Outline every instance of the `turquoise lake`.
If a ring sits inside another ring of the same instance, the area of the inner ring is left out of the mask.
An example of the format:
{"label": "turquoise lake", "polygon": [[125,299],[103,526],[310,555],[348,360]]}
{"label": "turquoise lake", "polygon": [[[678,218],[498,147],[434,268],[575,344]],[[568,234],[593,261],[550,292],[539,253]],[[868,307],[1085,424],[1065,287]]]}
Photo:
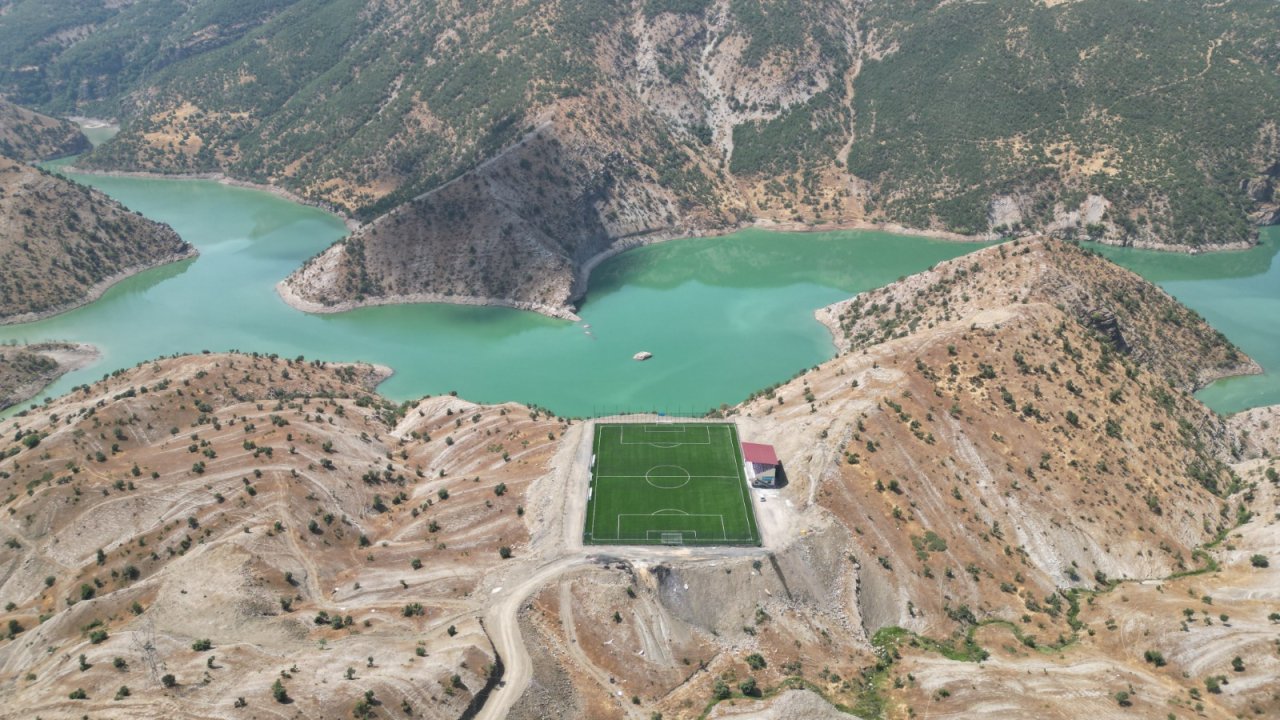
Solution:
{"label": "turquoise lake", "polygon": [[[976,245],[873,232],[783,233],[749,230],[723,237],[673,241],[628,252],[598,267],[580,314],[589,327],[509,309],[422,304],[368,308],[335,315],[308,315],[286,306],[274,292],[275,283],[346,232],[337,217],[260,192],[197,180],[171,180],[72,175],[156,220],[168,223],[202,252],[199,258],[145,272],[121,282],[89,306],[40,322],[0,328],[0,341],[68,340],[96,344],[104,356],[96,366],[64,376],[40,397],[60,394],[113,370],[172,353],[239,350],[340,361],[366,361],[391,366],[396,372],[379,390],[396,401],[450,392],[478,402],[518,401],[547,407],[564,416],[585,416],[627,411],[698,413],[742,398],[833,356],[830,333],[813,318],[813,310],[976,249]],[[1154,280],[1199,312],[1272,372],[1265,376],[1224,381],[1201,393],[1220,412],[1280,401],[1280,269],[1276,262],[1276,234],[1268,231],[1265,245],[1250,252],[1191,257],[1104,248],[1106,255]],[[654,359],[636,363],[631,355],[642,350],[654,353]]]}
{"label": "turquoise lake", "polygon": [[[211,182],[73,175],[155,220],[168,223],[202,252],[199,258],[144,272],[120,283],[91,305],[44,321],[0,328],[0,340],[68,340],[95,344],[104,354],[98,365],[63,377],[44,394],[55,396],[113,370],[166,354],[235,349],[339,361],[366,361],[391,366],[396,372],[379,390],[396,401],[449,392],[479,402],[517,401],[540,405],[565,416],[655,410],[696,414],[743,397],[833,356],[830,334],[812,316],[815,309],[973,250],[977,246],[868,232],[793,234],[745,231],[727,237],[667,242],[627,253],[599,266],[580,314],[589,327],[511,309],[422,304],[366,308],[335,315],[308,315],[285,305],[273,285],[346,232],[342,222],[329,214],[260,192]],[[654,359],[637,363],[631,356],[642,350],[654,353]]]}

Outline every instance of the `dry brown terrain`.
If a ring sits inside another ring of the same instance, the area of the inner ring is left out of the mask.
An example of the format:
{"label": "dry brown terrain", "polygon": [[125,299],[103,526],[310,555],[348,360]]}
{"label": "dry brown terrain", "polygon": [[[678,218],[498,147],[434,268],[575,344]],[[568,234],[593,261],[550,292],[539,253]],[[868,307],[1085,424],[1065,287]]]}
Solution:
{"label": "dry brown terrain", "polygon": [[[1000,281],[974,284],[950,317],[931,316],[899,336],[863,344],[728,411],[745,439],[773,442],[785,464],[787,486],[753,492],[763,548],[582,547],[591,424],[567,423],[520,405],[478,406],[447,395],[397,407],[369,391],[377,370],[243,355],[205,355],[148,362],[5,424],[13,454],[0,464],[10,491],[0,590],[13,638],[0,644],[0,694],[6,706],[53,716],[339,717],[542,718],[828,718],[849,710],[866,717],[1080,716],[1266,717],[1279,713],[1275,572],[1280,545],[1273,426],[1267,415],[1229,422],[1204,408],[1185,390],[1196,374],[1167,377],[1152,332],[1186,333],[1182,340],[1214,337],[1204,323],[1152,291],[1113,328],[1090,321],[1105,299],[1094,282],[1054,284],[1026,268],[1067,263],[1073,274],[1107,279],[1105,260],[1054,244],[1022,243],[1000,278],[997,253],[977,256]],[[956,281],[945,267],[891,286],[886,297],[907,298]],[[1225,346],[1195,366],[1197,371],[1226,362]],[[292,702],[272,699],[277,679]],[[749,678],[762,695],[742,694]]]}
{"label": "dry brown terrain", "polygon": [[26,322],[69,310],[91,301],[120,279],[148,268],[194,256],[197,252],[169,227],[142,217],[99,192],[23,163],[0,157],[0,252],[0,265],[6,269],[0,276],[0,323]]}
{"label": "dry brown terrain", "polygon": [[1195,313],[1172,299],[1167,293],[1133,273],[1075,245],[1044,238],[1033,238],[991,247],[936,266],[909,278],[820,310],[819,319],[830,327],[841,351],[860,350],[893,338],[931,329],[943,323],[982,315],[984,310],[1020,304],[1041,303],[1055,305],[1092,330],[1106,337],[1117,351],[1158,372],[1179,388],[1197,390],[1222,377],[1261,372],[1260,368]]}
{"label": "dry brown terrain", "polygon": [[[4,718],[88,712],[123,717],[240,717],[239,696],[255,717],[347,717],[368,690],[388,709],[412,708],[416,717],[458,717],[484,687],[495,659],[475,612],[477,586],[497,565],[517,563],[528,533],[519,516],[525,485],[543,472],[562,424],[517,406],[480,407],[446,396],[401,411],[369,393],[366,384],[383,376],[363,367],[324,366],[253,356],[209,355],[152,362],[57,401],[37,414],[7,423],[5,429],[40,441],[13,442],[19,453],[0,464],[10,494],[3,552],[5,617],[12,638],[0,648]],[[292,701],[276,703],[270,687],[279,678]],[[516,559],[504,561],[497,550],[503,545],[516,548]],[[67,698],[75,689],[84,689],[87,701]],[[206,638],[211,650],[191,649]]]}

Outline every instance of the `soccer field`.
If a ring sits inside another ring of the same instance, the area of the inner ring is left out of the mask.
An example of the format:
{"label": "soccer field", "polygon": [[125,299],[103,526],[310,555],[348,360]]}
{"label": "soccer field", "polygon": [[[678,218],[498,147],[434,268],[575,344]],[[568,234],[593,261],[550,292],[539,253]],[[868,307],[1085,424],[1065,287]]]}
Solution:
{"label": "soccer field", "polygon": [[760,545],[760,538],[744,473],[743,461],[736,426],[729,424],[597,424],[593,444],[594,461],[583,539],[588,544]]}

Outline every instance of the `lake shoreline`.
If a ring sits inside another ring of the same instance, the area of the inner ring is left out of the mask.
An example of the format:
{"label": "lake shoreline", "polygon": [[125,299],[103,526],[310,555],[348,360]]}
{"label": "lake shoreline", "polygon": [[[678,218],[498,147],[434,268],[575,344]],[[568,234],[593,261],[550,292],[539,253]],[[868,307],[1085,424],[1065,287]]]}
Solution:
{"label": "lake shoreline", "polygon": [[[275,285],[276,293],[285,303],[299,311],[314,314],[338,314],[366,307],[431,303],[470,306],[497,307],[534,312],[553,319],[582,322],[577,311],[588,296],[591,274],[601,264],[630,250],[673,240],[722,237],[746,229],[752,228],[782,233],[815,233],[849,231],[872,231],[952,242],[978,244],[998,241],[1004,236],[994,233],[971,235],[943,230],[911,227],[891,222],[875,222],[862,219],[837,220],[827,223],[808,223],[760,218],[715,228],[699,228],[697,234],[663,231],[618,241],[611,247],[590,257],[575,270],[570,298],[564,306],[556,307],[540,303],[493,297],[447,295],[440,293],[424,292],[345,301],[330,306],[305,299],[287,285],[297,270]],[[261,191],[291,202],[325,211],[342,220],[349,233],[354,234],[366,225],[375,224],[387,214],[363,224],[331,205],[307,199],[280,186],[241,180],[221,172],[199,173],[166,173],[137,171],[88,169],[69,165],[62,168],[66,172],[97,176],[165,180],[206,180],[229,186]],[[1242,251],[1256,247],[1257,243],[1230,243],[1206,248],[1147,242],[1126,244],[1100,241],[1111,246],[1194,255],[1210,252]],[[1033,237],[1037,233],[1008,238]]]}
{"label": "lake shoreline", "polygon": [[0,316],[0,326],[17,325],[36,322],[69,312],[97,301],[112,287],[121,282],[142,272],[198,257],[200,251],[193,245],[188,244],[187,250],[174,254],[151,263],[144,263],[126,268],[97,282],[88,289],[84,297],[56,307],[37,312],[32,312],[6,316]]}
{"label": "lake shoreline", "polygon": [[275,284],[276,294],[283,302],[298,311],[311,314],[339,314],[363,308],[407,304],[439,304],[504,308],[532,312],[554,319],[580,323],[581,318],[572,312],[534,303],[497,298],[470,296],[451,296],[435,293],[421,293],[370,298],[359,301],[347,301],[331,305],[325,305],[301,298],[290,286],[287,278]]}
{"label": "lake shoreline", "polygon": [[158,180],[202,180],[216,182],[223,185],[263,192],[303,206],[315,208],[329,213],[342,220],[349,232],[356,232],[363,224],[335,207],[327,204],[305,198],[289,190],[276,185],[257,183],[232,177],[220,172],[198,173],[164,173],[144,171],[106,170],[87,168],[74,165],[67,165],[58,169],[64,172],[93,176]]}
{"label": "lake shoreline", "polygon": [[97,347],[89,343],[57,342],[41,342],[27,345],[10,345],[0,346],[0,357],[7,351],[20,351],[49,358],[58,364],[52,372],[39,375],[15,387],[0,399],[0,417],[6,417],[15,408],[38,396],[60,378],[68,373],[83,369],[97,363],[101,358],[101,354]]}

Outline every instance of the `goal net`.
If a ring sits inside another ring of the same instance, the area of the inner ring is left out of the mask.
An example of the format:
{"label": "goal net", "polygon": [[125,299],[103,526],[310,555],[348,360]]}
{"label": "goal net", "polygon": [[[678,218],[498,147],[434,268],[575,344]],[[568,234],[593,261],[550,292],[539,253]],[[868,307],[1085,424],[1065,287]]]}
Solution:
{"label": "goal net", "polygon": [[663,532],[661,535],[661,542],[665,545],[683,545],[683,534],[678,532]]}

